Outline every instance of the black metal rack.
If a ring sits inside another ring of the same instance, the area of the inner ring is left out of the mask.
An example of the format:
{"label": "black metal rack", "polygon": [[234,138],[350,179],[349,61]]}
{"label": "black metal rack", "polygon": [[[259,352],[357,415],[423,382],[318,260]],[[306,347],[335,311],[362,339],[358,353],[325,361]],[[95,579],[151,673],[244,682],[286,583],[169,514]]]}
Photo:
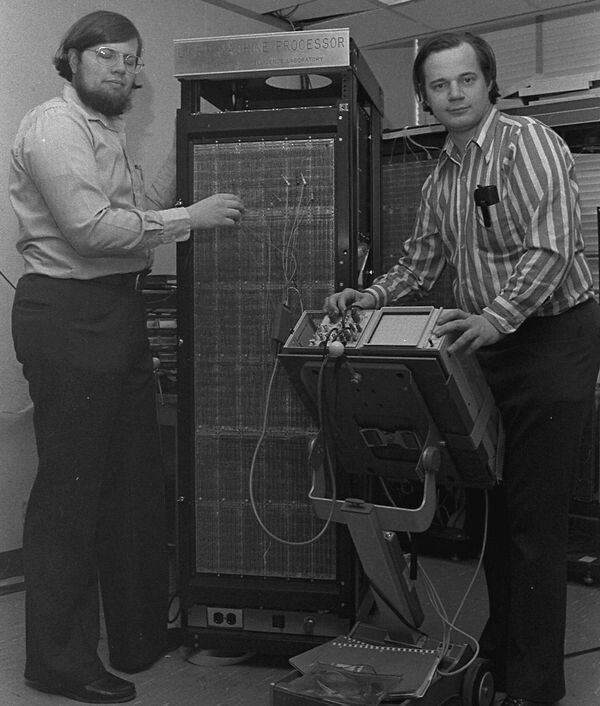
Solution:
{"label": "black metal rack", "polygon": [[[218,192],[235,192],[245,200],[246,213],[238,230],[219,229],[193,234],[189,241],[178,245],[177,259],[179,352],[178,363],[178,555],[182,621],[188,644],[200,647],[236,646],[260,652],[294,652],[339,633],[353,621],[360,599],[360,573],[346,533],[333,526],[314,543],[305,543],[323,528],[308,504],[307,452],[316,429],[284,374],[278,374],[273,354],[303,309],[320,305],[330,290],[369,282],[369,273],[380,266],[380,168],[381,92],[345,30],[302,32],[302,44],[289,45],[290,33],[175,41],[176,74],[181,83],[181,104],[177,121],[178,189],[184,204]],[[300,85],[302,89],[273,87],[271,76]],[[255,512],[276,535],[289,543],[276,541],[260,528]],[[316,74],[327,85],[310,88]]]}

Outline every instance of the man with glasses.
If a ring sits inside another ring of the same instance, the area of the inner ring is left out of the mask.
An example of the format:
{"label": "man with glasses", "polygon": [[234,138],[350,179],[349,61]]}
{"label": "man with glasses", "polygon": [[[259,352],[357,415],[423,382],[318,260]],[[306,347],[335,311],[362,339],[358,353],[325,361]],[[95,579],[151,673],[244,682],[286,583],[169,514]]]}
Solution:
{"label": "man with glasses", "polygon": [[123,114],[130,106],[137,75],[143,67],[141,35],[127,17],[102,10],[84,16],[68,30],[53,61],[58,72],[67,82],[61,95],[30,111],[21,122],[11,155],[9,191],[20,229],[17,247],[24,259],[24,274],[18,283],[13,308],[13,338],[34,405],[34,423],[39,463],[26,514],[23,545],[26,592],[26,677],[34,687],[88,703],[119,703],[135,699],[135,685],[107,671],[98,655],[100,582],[111,666],[132,673],[150,666],[167,648],[168,566],[163,473],[158,442],[152,362],[146,332],[146,319],[140,284],[158,245],[188,239],[192,230],[237,225],[244,207],[234,194],[215,194],[185,208],[176,206],[174,152],[148,189],[125,148]]}

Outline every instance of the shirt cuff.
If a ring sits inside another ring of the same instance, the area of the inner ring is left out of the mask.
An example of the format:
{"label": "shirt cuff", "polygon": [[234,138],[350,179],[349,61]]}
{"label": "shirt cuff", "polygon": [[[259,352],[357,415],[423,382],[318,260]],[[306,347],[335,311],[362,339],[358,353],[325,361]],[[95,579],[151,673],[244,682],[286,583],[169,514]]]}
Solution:
{"label": "shirt cuff", "polygon": [[491,309],[486,307],[482,312],[482,315],[502,334],[507,334],[514,333],[519,325],[514,325],[498,314]]}
{"label": "shirt cuff", "polygon": [[188,211],[183,207],[163,210],[159,212],[163,220],[163,228],[162,243],[182,242],[188,240],[191,232],[191,220]]}
{"label": "shirt cuff", "polygon": [[386,294],[385,290],[381,287],[374,285],[362,291],[363,294],[370,294],[374,301],[374,304],[373,308],[376,309],[380,308],[385,305],[386,301]]}

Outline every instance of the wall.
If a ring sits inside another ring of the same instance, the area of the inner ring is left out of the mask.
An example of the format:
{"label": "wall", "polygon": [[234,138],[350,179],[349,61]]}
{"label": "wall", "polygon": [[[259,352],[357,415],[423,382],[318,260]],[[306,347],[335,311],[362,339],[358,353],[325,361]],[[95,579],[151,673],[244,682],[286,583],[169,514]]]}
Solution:
{"label": "wall", "polygon": [[[179,104],[180,87],[173,75],[173,39],[275,31],[273,27],[247,19],[196,0],[0,0],[0,26],[4,31],[0,46],[0,64],[5,68],[0,76],[0,213],[2,220],[0,239],[0,271],[14,284],[21,274],[21,259],[14,247],[18,228],[7,194],[9,153],[19,122],[27,110],[61,92],[62,81],[51,64],[51,60],[66,29],[81,16],[96,9],[109,9],[127,15],[140,30],[145,44],[143,86],[134,96],[134,107],[127,117],[127,137],[129,150],[142,165],[149,179],[170,147],[173,139],[175,111]],[[13,351],[10,324],[13,288],[0,276],[0,579],[12,575],[6,563],[21,546],[22,509],[34,476],[37,462],[32,431],[32,414],[27,389]],[[175,272],[174,248],[164,247],[157,251],[156,272]]]}
{"label": "wall", "polygon": [[382,88],[384,99],[384,106],[383,129],[399,129],[417,124],[416,113],[416,107],[412,85],[412,65],[415,55],[414,45],[402,47],[367,50],[363,52],[365,60]]}

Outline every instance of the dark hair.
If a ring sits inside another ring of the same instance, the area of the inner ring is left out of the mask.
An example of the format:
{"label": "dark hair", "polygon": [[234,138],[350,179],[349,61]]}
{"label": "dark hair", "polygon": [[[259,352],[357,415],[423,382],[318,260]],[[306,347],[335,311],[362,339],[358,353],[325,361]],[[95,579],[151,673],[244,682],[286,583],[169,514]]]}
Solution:
{"label": "dark hair", "polygon": [[424,70],[424,64],[429,55],[445,50],[455,48],[464,43],[469,44],[476,53],[480,68],[485,78],[486,84],[490,86],[488,95],[490,101],[493,105],[501,95],[496,80],[496,61],[494,53],[490,45],[482,38],[468,32],[449,32],[436,35],[426,40],[419,49],[413,65],[413,86],[418,99],[422,104],[424,110],[431,113],[431,109],[426,101]]}
{"label": "dark hair", "polygon": [[72,72],[70,67],[68,53],[70,49],[75,49],[79,54],[86,49],[99,44],[124,42],[135,38],[138,44],[137,55],[140,56],[142,51],[142,38],[138,31],[131,21],[123,15],[109,11],[100,10],[89,13],[74,23],[67,31],[53,59],[53,63],[60,76],[70,82],[72,78]]}

